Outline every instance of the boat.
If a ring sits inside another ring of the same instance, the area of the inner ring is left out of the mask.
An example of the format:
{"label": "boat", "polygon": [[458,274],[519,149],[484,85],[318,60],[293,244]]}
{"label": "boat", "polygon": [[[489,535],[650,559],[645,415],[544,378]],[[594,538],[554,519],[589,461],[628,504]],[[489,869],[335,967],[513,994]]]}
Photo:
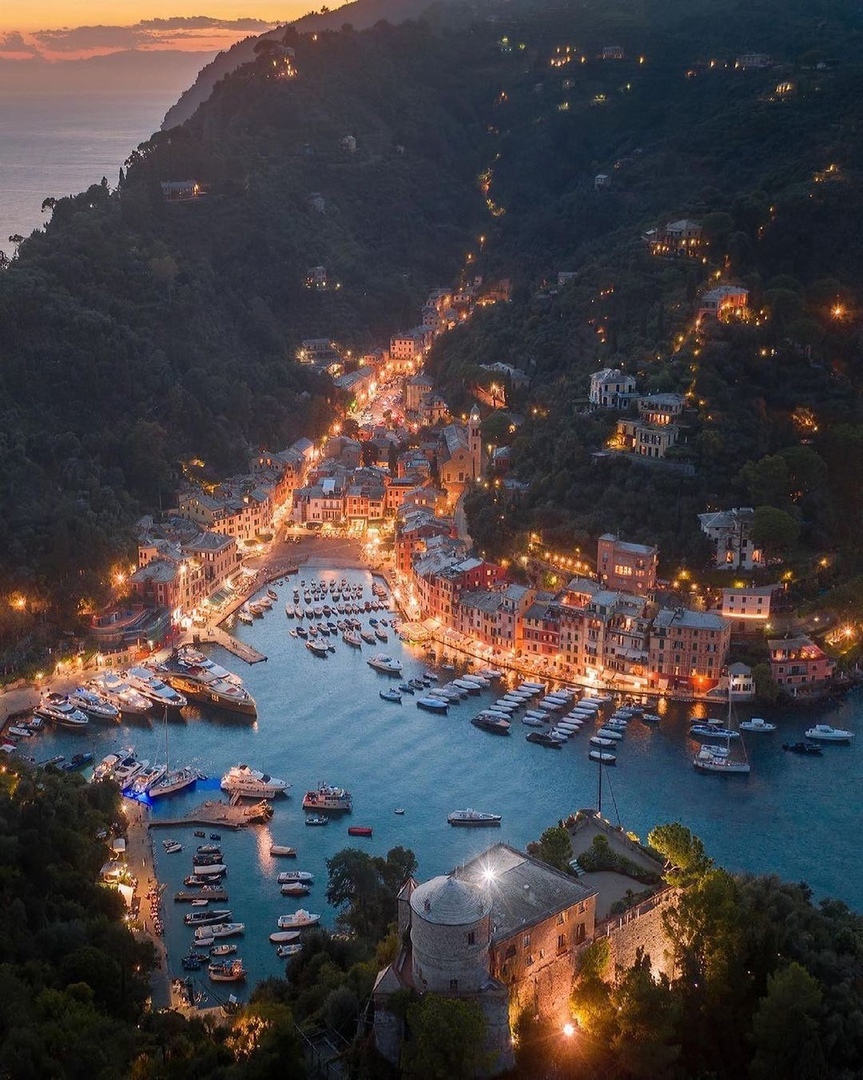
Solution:
{"label": "boat", "polygon": [[225,922],[231,919],[232,915],[231,911],[227,909],[208,909],[189,912],[184,917],[184,924],[196,926],[199,925],[206,925]]}
{"label": "boat", "polygon": [[278,599],[278,594],[271,588],[267,588],[267,595],[270,599],[274,601]]}
{"label": "boat", "polygon": [[211,980],[217,982],[234,982],[246,980],[246,973],[241,959],[235,959],[230,961],[212,962],[208,965],[208,975]]}
{"label": "boat", "polygon": [[349,836],[370,837],[373,835],[373,830],[371,826],[352,825],[348,827],[347,832]]}
{"label": "boat", "polygon": [[196,838],[205,838],[206,834],[204,830],[195,830],[193,834]]}
{"label": "boat", "polygon": [[428,711],[439,713],[447,713],[449,708],[449,703],[446,699],[428,695],[417,698],[416,704],[418,708]]}
{"label": "boat", "polygon": [[701,771],[727,775],[744,775],[750,773],[751,768],[748,762],[736,760],[730,757],[726,748],[719,748],[702,746],[693,759],[694,766]]}
{"label": "boat", "polygon": [[272,844],[270,847],[270,857],[296,857],[296,849],[288,846]]}
{"label": "boat", "polygon": [[112,703],[103,695],[81,685],[69,694],[69,700],[72,705],[82,711],[90,718],[106,722],[120,722],[120,710],[118,706]]}
{"label": "boat", "polygon": [[239,609],[236,614],[239,621],[245,624],[251,624],[253,621],[253,617],[250,611],[244,606]]}
{"label": "boat", "polygon": [[[196,849],[197,854],[202,855],[221,855],[221,849],[216,843],[207,843],[198,846]],[[195,835],[203,836],[203,833],[196,833]]]}
{"label": "boat", "polygon": [[603,748],[611,748],[615,746],[614,740],[608,739],[596,735],[591,737],[589,741],[591,745]]}
{"label": "boat", "polygon": [[184,971],[197,971],[202,967],[204,960],[202,956],[191,953],[181,958],[181,965]]}
{"label": "boat", "polygon": [[623,733],[621,730],[610,727],[602,727],[596,731],[596,736],[615,742],[619,741],[623,739]]}
{"label": "boat", "polygon": [[158,670],[168,684],[175,690],[183,694],[187,699],[246,715],[257,716],[256,701],[241,684],[233,680],[215,675],[207,668],[187,665],[180,671],[166,665],[161,665]]}
{"label": "boat", "polygon": [[36,714],[50,721],[58,726],[73,730],[84,730],[88,724],[88,718],[86,714],[70,702],[67,696],[54,693],[50,693],[43,696],[42,700],[36,710]]}
{"label": "boat", "polygon": [[283,944],[278,946],[276,951],[279,958],[288,958],[301,952],[303,948],[302,943],[294,943],[292,944]]}
{"label": "boat", "polygon": [[755,732],[759,731],[764,732],[771,732],[776,730],[777,725],[766,721],[762,718],[754,717],[746,721],[742,721],[739,725],[741,730]]}
{"label": "boat", "polygon": [[790,744],[783,744],[781,748],[785,751],[806,756],[823,756],[823,750],[821,746],[814,743],[808,743],[801,741]]}
{"label": "boat", "polygon": [[617,758],[614,753],[603,750],[595,749],[589,751],[588,756],[590,760],[607,765],[616,765]]}
{"label": "boat", "polygon": [[244,763],[233,767],[221,778],[220,788],[232,795],[256,798],[271,798],[277,795],[286,793],[289,783],[263,772],[254,770]]}
{"label": "boat", "polygon": [[377,639],[383,643],[388,642],[388,633],[379,626],[374,628],[374,635]]}
{"label": "boat", "polygon": [[71,758],[60,766],[65,771],[73,771],[84,767],[93,761],[94,757],[93,752],[75,753]]}
{"label": "boat", "polygon": [[480,714],[471,719],[471,724],[476,727],[494,734],[501,735],[509,735],[511,726],[509,721],[501,717],[496,717]]}
{"label": "boat", "polygon": [[717,722],[693,723],[689,732],[690,736],[694,736],[700,738],[709,738],[732,739],[740,737],[739,732],[723,726]]}
{"label": "boat", "polygon": [[278,928],[284,930],[301,928],[317,924],[320,920],[321,916],[303,909],[299,909],[293,914],[279,916],[277,922]]}
{"label": "boat", "polygon": [[531,731],[526,737],[526,741],[538,744],[549,748],[560,749],[562,745],[560,741],[552,737],[549,733],[542,731]]}
{"label": "boat", "polygon": [[183,845],[179,842],[175,840],[164,840],[163,845],[164,851],[169,854],[174,853],[180,853],[183,849]]}
{"label": "boat", "polygon": [[[194,868],[194,875],[191,875],[196,879],[196,883],[222,877],[227,871],[227,866],[222,863],[215,863],[206,865],[199,865]],[[191,884],[190,880],[187,878],[184,883]]]}
{"label": "boat", "polygon": [[298,870],[294,871],[286,871],[279,873],[277,880],[279,884],[284,884],[292,882],[300,882],[310,884],[314,882],[314,874],[307,871]]}
{"label": "boat", "polygon": [[297,929],[292,931],[277,931],[269,935],[270,942],[276,944],[285,944],[297,941],[302,936]]}
{"label": "boat", "polygon": [[313,640],[307,640],[305,644],[307,649],[317,656],[324,658],[328,656],[329,652],[329,647],[326,645]]}
{"label": "boat", "polygon": [[122,791],[127,789],[138,774],[147,769],[149,765],[149,760],[138,760],[133,750],[129,752],[114,768],[112,777]]}
{"label": "boat", "polygon": [[300,897],[308,895],[311,888],[310,883],[299,881],[284,882],[280,887],[280,891],[282,896]]}
{"label": "boat", "polygon": [[231,955],[237,952],[237,945],[233,943],[226,943],[215,945],[211,948],[210,955],[214,957],[219,957]]}
{"label": "boat", "polygon": [[384,654],[378,654],[367,661],[368,665],[376,670],[386,674],[397,676],[401,676],[402,667],[401,663],[389,656]]}
{"label": "boat", "polygon": [[135,778],[131,785],[126,791],[134,797],[141,797],[147,794],[154,784],[158,782],[164,775],[166,771],[165,765],[153,765],[139,773]]}
{"label": "boat", "polygon": [[450,813],[447,818],[448,823],[453,826],[470,827],[484,827],[499,826],[501,822],[501,815],[477,811],[473,809],[468,808],[463,810],[457,810]]}
{"label": "boat", "polygon": [[324,815],[310,815],[306,817],[304,822],[306,826],[325,826],[329,824],[329,819]]}
{"label": "boat", "polygon": [[346,789],[332,786],[321,783],[317,789],[307,791],[304,796],[302,804],[305,810],[329,812],[350,812],[352,808],[352,795]]}
{"label": "boat", "polygon": [[193,857],[193,868],[213,865],[223,862],[222,852],[216,853],[195,854]]}
{"label": "boat", "polygon": [[394,809],[394,814],[399,815],[399,816],[404,815],[405,811],[406,810],[402,807],[398,807]]}
{"label": "boat", "polygon": [[847,730],[835,728],[829,725],[823,724],[816,724],[811,728],[807,729],[804,734],[807,739],[820,742],[834,742],[849,743],[854,737],[854,733]]}
{"label": "boat", "polygon": [[347,644],[358,649],[362,647],[362,641],[359,635],[353,630],[345,630],[342,635],[342,640]]}
{"label": "boat", "polygon": [[185,697],[161,679],[157,677],[155,673],[146,667],[141,666],[130,668],[126,673],[129,684],[156,705],[176,709],[181,709],[186,706],[187,702]]}
{"label": "boat", "polygon": [[198,939],[210,936],[214,938],[223,938],[234,936],[243,935],[245,931],[245,924],[238,922],[221,922],[213,925],[198,927],[195,931],[195,938]]}
{"label": "boat", "polygon": [[5,734],[20,738],[29,738],[34,736],[35,732],[29,728],[19,727],[18,725],[14,725],[7,728]]}
{"label": "boat", "polygon": [[409,684],[404,682],[399,684],[398,689],[401,692],[413,696],[415,693],[415,688]]}
{"label": "boat", "polygon": [[177,793],[195,784],[200,777],[200,773],[190,765],[178,769],[166,771],[163,777],[154,784],[148,791],[148,798],[153,799]]}
{"label": "boat", "polygon": [[392,702],[401,703],[402,701],[402,695],[396,690],[391,688],[387,690],[378,692],[381,699]]}
{"label": "boat", "polygon": [[[641,717],[642,722],[653,724],[660,723],[661,719],[660,715],[649,713],[644,713]],[[741,724],[741,728],[745,725]]]}
{"label": "boat", "polygon": [[532,727],[537,728],[543,727],[545,725],[546,721],[533,716],[524,715],[521,720],[522,724]]}

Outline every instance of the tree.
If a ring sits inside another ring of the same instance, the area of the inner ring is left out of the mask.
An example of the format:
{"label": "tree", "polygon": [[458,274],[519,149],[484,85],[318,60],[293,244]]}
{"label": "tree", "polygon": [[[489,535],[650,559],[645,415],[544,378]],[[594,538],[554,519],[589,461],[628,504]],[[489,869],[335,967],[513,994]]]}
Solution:
{"label": "tree", "polygon": [[488,1061],[488,1055],[483,1049],[487,1025],[482,1009],[476,1001],[445,997],[432,993],[428,993],[408,1007],[407,1020],[412,1039],[405,1044],[404,1057],[407,1071],[425,1080],[468,1080],[481,1072]]}
{"label": "tree", "polygon": [[753,1034],[756,1049],[750,1072],[752,1080],[769,1080],[781,1076],[785,1080],[815,1080],[825,1075],[825,1059],[818,1032],[818,1021],[821,1011],[822,991],[819,982],[799,963],[791,962],[788,966],[768,977],[766,994],[759,1002],[753,1021]]}
{"label": "tree", "polygon": [[800,525],[788,512],[773,506],[759,506],[755,509],[751,533],[753,541],[769,556],[779,556],[785,554],[797,544],[800,533]]}
{"label": "tree", "polygon": [[670,1076],[682,1050],[677,1038],[679,1006],[673,995],[667,977],[654,978],[651,971],[650,958],[639,948],[633,965],[616,984],[611,994],[610,1004],[617,1018],[617,1030],[611,1040],[611,1048],[616,1056],[616,1070],[628,1077],[655,1080]]}
{"label": "tree", "polygon": [[538,855],[540,859],[556,869],[566,872],[569,868],[569,864],[573,856],[573,852],[570,834],[566,828],[557,826],[546,829],[540,837]]}
{"label": "tree", "polygon": [[670,884],[683,886],[697,880],[713,866],[712,860],[706,855],[702,841],[683,825],[676,822],[655,827],[648,835],[648,844],[666,858],[665,878]]}

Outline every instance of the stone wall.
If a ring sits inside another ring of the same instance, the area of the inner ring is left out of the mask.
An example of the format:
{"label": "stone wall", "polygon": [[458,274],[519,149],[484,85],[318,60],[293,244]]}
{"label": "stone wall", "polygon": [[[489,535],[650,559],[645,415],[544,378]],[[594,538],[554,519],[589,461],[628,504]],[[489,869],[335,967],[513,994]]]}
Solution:
{"label": "stone wall", "polygon": [[649,955],[654,976],[663,973],[671,977],[674,965],[674,943],[665,930],[663,923],[663,914],[679,897],[679,889],[667,888],[619,917],[613,917],[598,925],[595,934],[596,939],[607,937],[610,947],[610,964],[612,971],[617,967],[628,968],[635,962],[637,950],[642,949],[645,955]]}

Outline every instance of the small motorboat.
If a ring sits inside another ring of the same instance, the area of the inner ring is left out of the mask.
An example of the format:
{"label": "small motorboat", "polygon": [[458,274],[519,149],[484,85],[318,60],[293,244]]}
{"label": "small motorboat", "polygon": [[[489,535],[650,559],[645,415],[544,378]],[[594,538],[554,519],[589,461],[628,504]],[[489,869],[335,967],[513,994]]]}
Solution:
{"label": "small motorboat", "polygon": [[510,731],[510,722],[502,717],[498,717],[480,714],[471,719],[472,725],[490,733],[498,735],[509,735]]}
{"label": "small motorboat", "polygon": [[325,826],[329,824],[329,818],[325,815],[309,815],[305,817],[305,826]]}
{"label": "small motorboat", "polygon": [[307,895],[310,891],[310,885],[304,882],[296,881],[281,884],[280,889],[281,895],[291,897],[302,897]]}
{"label": "small motorboat", "polygon": [[193,835],[197,838],[206,838],[206,833],[202,830],[196,830]]}
{"label": "small motorboat", "polygon": [[406,694],[413,696],[415,692],[415,688],[407,683],[399,683],[398,689],[401,693]]}
{"label": "small motorboat", "polygon": [[538,744],[548,748],[560,749],[562,745],[561,741],[551,736],[548,732],[540,731],[531,731],[526,737],[526,741]]}
{"label": "small motorboat", "polygon": [[405,814],[405,809],[401,807],[398,807],[394,809],[394,814],[398,815],[400,816]]}
{"label": "small motorboat", "polygon": [[302,943],[294,943],[292,944],[282,944],[277,947],[277,956],[280,958],[288,958],[301,952],[303,948]]}
{"label": "small motorboat", "polygon": [[272,844],[270,847],[270,857],[296,857],[297,852],[295,848],[283,845],[278,845]]}
{"label": "small motorboat", "polygon": [[216,957],[231,955],[237,952],[237,945],[232,943],[225,943],[218,945],[214,945],[211,949],[210,955]]}
{"label": "small motorboat", "polygon": [[416,704],[418,708],[428,711],[440,713],[447,713],[449,708],[449,702],[445,699],[432,696],[424,696],[417,699]]}
{"label": "small motorboat", "polygon": [[371,826],[354,825],[348,827],[347,831],[349,836],[370,837],[373,835],[373,830]]}
{"label": "small motorboat", "polygon": [[277,931],[269,935],[270,942],[276,944],[285,944],[297,941],[301,936],[299,930],[291,931]]}
{"label": "small motorboat", "polygon": [[772,732],[776,730],[777,725],[766,721],[762,718],[754,717],[746,721],[742,721],[739,725],[740,729],[750,732]]}
{"label": "small motorboat", "polygon": [[783,744],[781,748],[785,751],[805,756],[823,756],[823,751],[822,747],[816,744],[799,741],[791,744]]}
{"label": "small motorboat", "polygon": [[597,749],[595,750],[590,750],[588,755],[590,760],[606,765],[616,765],[617,758],[615,754],[610,752]]}
{"label": "small motorboat", "polygon": [[499,826],[501,822],[501,815],[492,813],[481,812],[469,808],[462,810],[457,810],[450,813],[447,818],[448,823],[453,826],[470,827],[480,827]]}
{"label": "small motorboat", "polygon": [[163,847],[166,853],[177,853],[183,850],[182,844],[178,841],[171,839],[163,840]]}
{"label": "small motorboat", "polygon": [[391,688],[380,692],[379,693],[380,698],[386,701],[401,703],[402,699],[401,693],[397,690]]}
{"label": "small motorboat", "polygon": [[285,915],[279,916],[277,923],[279,930],[297,929],[317,924],[320,920],[321,916],[299,908],[297,912],[291,915]]}

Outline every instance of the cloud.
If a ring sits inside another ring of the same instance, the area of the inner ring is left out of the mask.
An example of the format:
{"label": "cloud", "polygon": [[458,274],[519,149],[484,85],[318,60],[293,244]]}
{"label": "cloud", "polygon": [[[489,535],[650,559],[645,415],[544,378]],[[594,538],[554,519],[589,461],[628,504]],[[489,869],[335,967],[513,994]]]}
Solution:
{"label": "cloud", "polygon": [[0,35],[0,53],[8,53],[38,55],[39,50],[32,42],[28,42],[19,31],[11,31]]}
{"label": "cloud", "polygon": [[229,20],[219,19],[207,16],[156,18],[140,21],[137,26],[146,29],[154,29],[160,31],[215,29],[243,31],[263,31],[279,24],[270,21],[252,18],[245,18]]}
{"label": "cloud", "polygon": [[117,26],[83,26],[81,27],[36,31],[31,36],[46,50],[52,52],[81,52],[99,49],[132,49],[147,42],[149,34],[134,26],[127,27]]}

